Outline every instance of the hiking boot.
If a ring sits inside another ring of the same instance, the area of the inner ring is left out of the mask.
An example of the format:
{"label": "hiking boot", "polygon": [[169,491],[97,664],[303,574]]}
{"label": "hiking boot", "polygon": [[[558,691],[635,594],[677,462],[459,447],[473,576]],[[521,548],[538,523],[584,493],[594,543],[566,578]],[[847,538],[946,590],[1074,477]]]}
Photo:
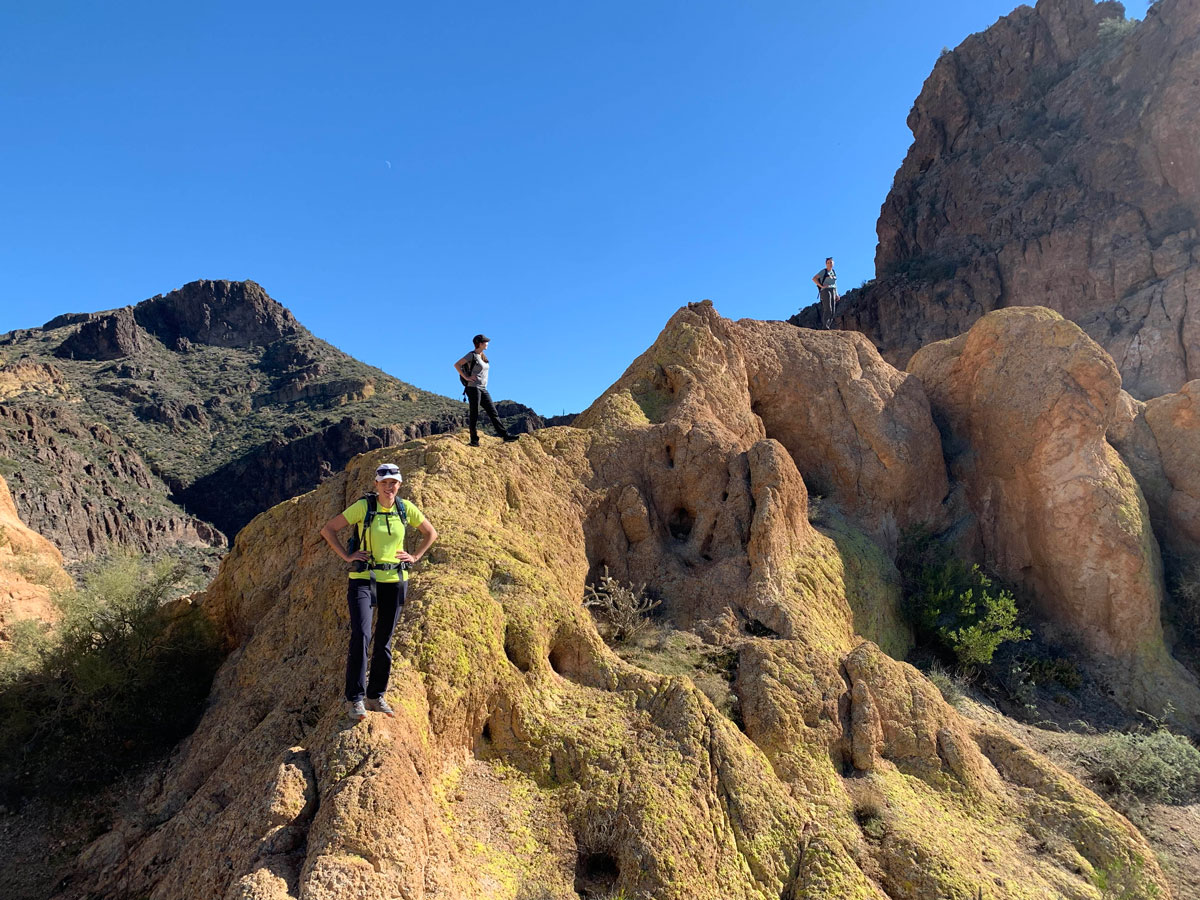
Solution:
{"label": "hiking boot", "polygon": [[472,447],[476,447],[480,446],[480,444],[479,440],[471,440],[468,445]]}
{"label": "hiking boot", "polygon": [[368,698],[366,702],[368,709],[382,713],[389,717],[395,717],[395,710],[391,707],[383,696],[376,698]]}
{"label": "hiking boot", "polygon": [[348,702],[348,714],[351,719],[357,722],[364,720],[367,716],[367,711],[363,701],[358,699],[358,701]]}
{"label": "hiking boot", "polygon": [[518,435],[506,434],[502,438],[504,442],[516,442],[518,439]]}

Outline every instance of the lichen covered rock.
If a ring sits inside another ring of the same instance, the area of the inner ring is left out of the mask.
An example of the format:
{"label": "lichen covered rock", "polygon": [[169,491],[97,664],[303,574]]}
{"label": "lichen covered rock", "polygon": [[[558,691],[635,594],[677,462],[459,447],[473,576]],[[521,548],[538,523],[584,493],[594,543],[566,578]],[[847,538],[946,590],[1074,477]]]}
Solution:
{"label": "lichen covered rock", "polygon": [[[960,717],[916,670],[887,656],[877,643],[905,649],[884,522],[902,517],[896,493],[871,497],[840,486],[829,492],[848,512],[831,525],[811,524],[803,470],[784,437],[771,435],[745,349],[770,331],[723,320],[706,304],[677,313],[652,348],[571,428],[547,428],[512,444],[469,448],[461,436],[434,437],[364,454],[315,490],[261,514],[242,531],[203,602],[232,648],[201,724],[142,797],[137,812],[91,846],[62,896],[281,898],[562,898],[624,896],[659,900],[974,897],[981,885],[1010,897],[1100,898],[1093,873],[1104,870],[1134,898],[1168,895],[1154,856],[1131,828],[1073,780],[1027,751]],[[356,497],[385,459],[405,471],[404,490],[443,534],[416,577],[400,629],[389,698],[399,715],[351,726],[339,701],[347,626],[343,567],[322,543],[317,528]],[[605,564],[621,579],[646,580],[662,602],[656,628],[682,630],[725,660],[735,704],[723,713],[688,677],[626,662],[603,642],[581,600],[587,578]],[[811,372],[794,390],[816,397],[857,390],[828,427],[837,432],[860,415],[863,437],[843,451],[868,483],[890,465],[901,483],[917,474],[888,440],[906,429],[934,434],[918,385],[868,358],[866,365]],[[1031,850],[1030,821],[1052,817],[1072,837],[1060,858]],[[852,339],[825,349],[843,360],[869,353]],[[809,337],[791,333],[801,346],[775,346],[777,358],[799,357]],[[768,403],[804,405],[779,387]]]}

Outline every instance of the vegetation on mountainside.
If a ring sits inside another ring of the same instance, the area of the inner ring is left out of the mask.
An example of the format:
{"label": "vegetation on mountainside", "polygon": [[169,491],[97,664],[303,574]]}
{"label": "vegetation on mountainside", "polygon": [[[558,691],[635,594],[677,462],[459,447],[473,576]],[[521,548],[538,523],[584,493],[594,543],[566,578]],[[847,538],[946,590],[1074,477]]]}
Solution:
{"label": "vegetation on mountainside", "polygon": [[1013,594],[990,577],[978,566],[953,557],[949,547],[924,528],[907,531],[902,538],[897,563],[903,578],[905,610],[918,636],[953,657],[961,666],[989,665],[998,647],[1007,642],[1027,640],[1031,632],[1017,624],[1018,612]]}
{"label": "vegetation on mountainside", "polygon": [[221,655],[212,625],[197,607],[177,598],[183,567],[165,561],[153,566],[124,556],[88,574],[81,589],[57,594],[63,620],[52,633],[26,622],[15,632],[11,652],[0,658],[0,792],[5,798],[68,794],[105,783],[137,763],[166,751],[195,727]]}
{"label": "vegetation on mountainside", "polygon": [[1200,752],[1188,738],[1170,731],[1164,722],[1153,720],[1151,728],[1132,732],[1114,732],[1105,735],[1081,757],[1080,761],[1099,785],[1118,798],[1135,797],[1143,801],[1172,804],[1191,803],[1200,797]]}

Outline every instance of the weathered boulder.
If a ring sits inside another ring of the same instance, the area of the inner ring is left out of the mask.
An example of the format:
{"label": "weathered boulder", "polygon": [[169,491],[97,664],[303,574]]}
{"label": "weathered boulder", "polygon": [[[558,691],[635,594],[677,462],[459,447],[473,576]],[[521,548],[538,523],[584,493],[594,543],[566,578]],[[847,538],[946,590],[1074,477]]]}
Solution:
{"label": "weathered boulder", "polygon": [[[1131,827],[1078,784],[1019,745],[959,716],[921,676],[856,633],[860,620],[903,649],[903,636],[887,629],[899,594],[887,556],[853,524],[827,535],[807,522],[808,493],[793,457],[753,411],[739,328],[705,306],[680,311],[647,354],[571,428],[552,428],[479,452],[458,436],[434,437],[361,455],[315,490],[266,511],[244,528],[203,602],[234,651],[218,675],[206,716],[163,773],[149,782],[135,812],[89,847],[59,897],[253,897],[574,898],[615,894],[660,898],[916,900],[936,896],[971,897],[982,883],[1007,896],[1093,897],[1100,876],[1134,899],[1168,894],[1155,857]],[[350,726],[339,699],[347,624],[343,568],[317,535],[319,526],[355,498],[383,460],[396,460],[405,473],[404,491],[443,533],[415,580],[400,630],[389,698],[399,715]],[[687,628],[726,658],[741,717],[728,718],[667,658],[634,667],[605,646],[580,601],[588,574],[604,562],[636,574],[654,558],[663,566],[647,580],[663,601],[661,628]],[[1049,856],[1030,848],[1028,821],[1049,816],[1071,835],[1071,852]],[[842,376],[835,370],[795,391],[829,392]]]}
{"label": "weathered boulder", "polygon": [[64,569],[62,555],[54,545],[21,522],[5,480],[0,476],[0,650],[12,635],[12,627],[23,619],[52,624],[58,617],[51,595],[54,590],[68,588],[72,581]]}
{"label": "weathered boulder", "polygon": [[876,281],[846,296],[838,325],[866,332],[889,362],[901,366],[923,344],[960,334],[990,309],[1041,304],[1076,322],[1115,359],[1129,393],[1144,400],[1177,389],[1200,375],[1200,144],[1195,137],[1200,131],[1200,6],[1192,0],[1162,0],[1151,5],[1143,22],[1125,21],[1121,4],[1088,0],[1039,0],[1035,7],[1023,6],[938,59],[907,120],[914,139],[877,220]]}
{"label": "weathered boulder", "polygon": [[920,377],[936,414],[948,433],[953,478],[964,484],[986,562],[1005,578],[1029,590],[1043,616],[1062,627],[1064,637],[1079,641],[1095,655],[1124,661],[1130,676],[1115,682],[1128,701],[1160,705],[1168,687],[1190,723],[1200,714],[1200,688],[1165,651],[1160,614],[1163,592],[1161,563],[1145,500],[1127,465],[1105,439],[1119,401],[1120,375],[1110,357],[1077,326],[1049,309],[1016,307],[992,312],[977,321],[966,335],[924,347],[910,361],[910,371]]}

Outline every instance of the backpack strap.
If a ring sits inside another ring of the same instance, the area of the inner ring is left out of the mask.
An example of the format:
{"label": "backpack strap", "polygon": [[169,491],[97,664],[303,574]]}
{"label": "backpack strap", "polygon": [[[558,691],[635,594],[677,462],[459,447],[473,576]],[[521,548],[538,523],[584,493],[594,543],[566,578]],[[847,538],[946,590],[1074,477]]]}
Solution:
{"label": "backpack strap", "polygon": [[367,549],[367,540],[371,524],[377,512],[377,494],[374,492],[365,492],[362,499],[366,500],[367,504],[367,511],[361,524],[359,549]]}

